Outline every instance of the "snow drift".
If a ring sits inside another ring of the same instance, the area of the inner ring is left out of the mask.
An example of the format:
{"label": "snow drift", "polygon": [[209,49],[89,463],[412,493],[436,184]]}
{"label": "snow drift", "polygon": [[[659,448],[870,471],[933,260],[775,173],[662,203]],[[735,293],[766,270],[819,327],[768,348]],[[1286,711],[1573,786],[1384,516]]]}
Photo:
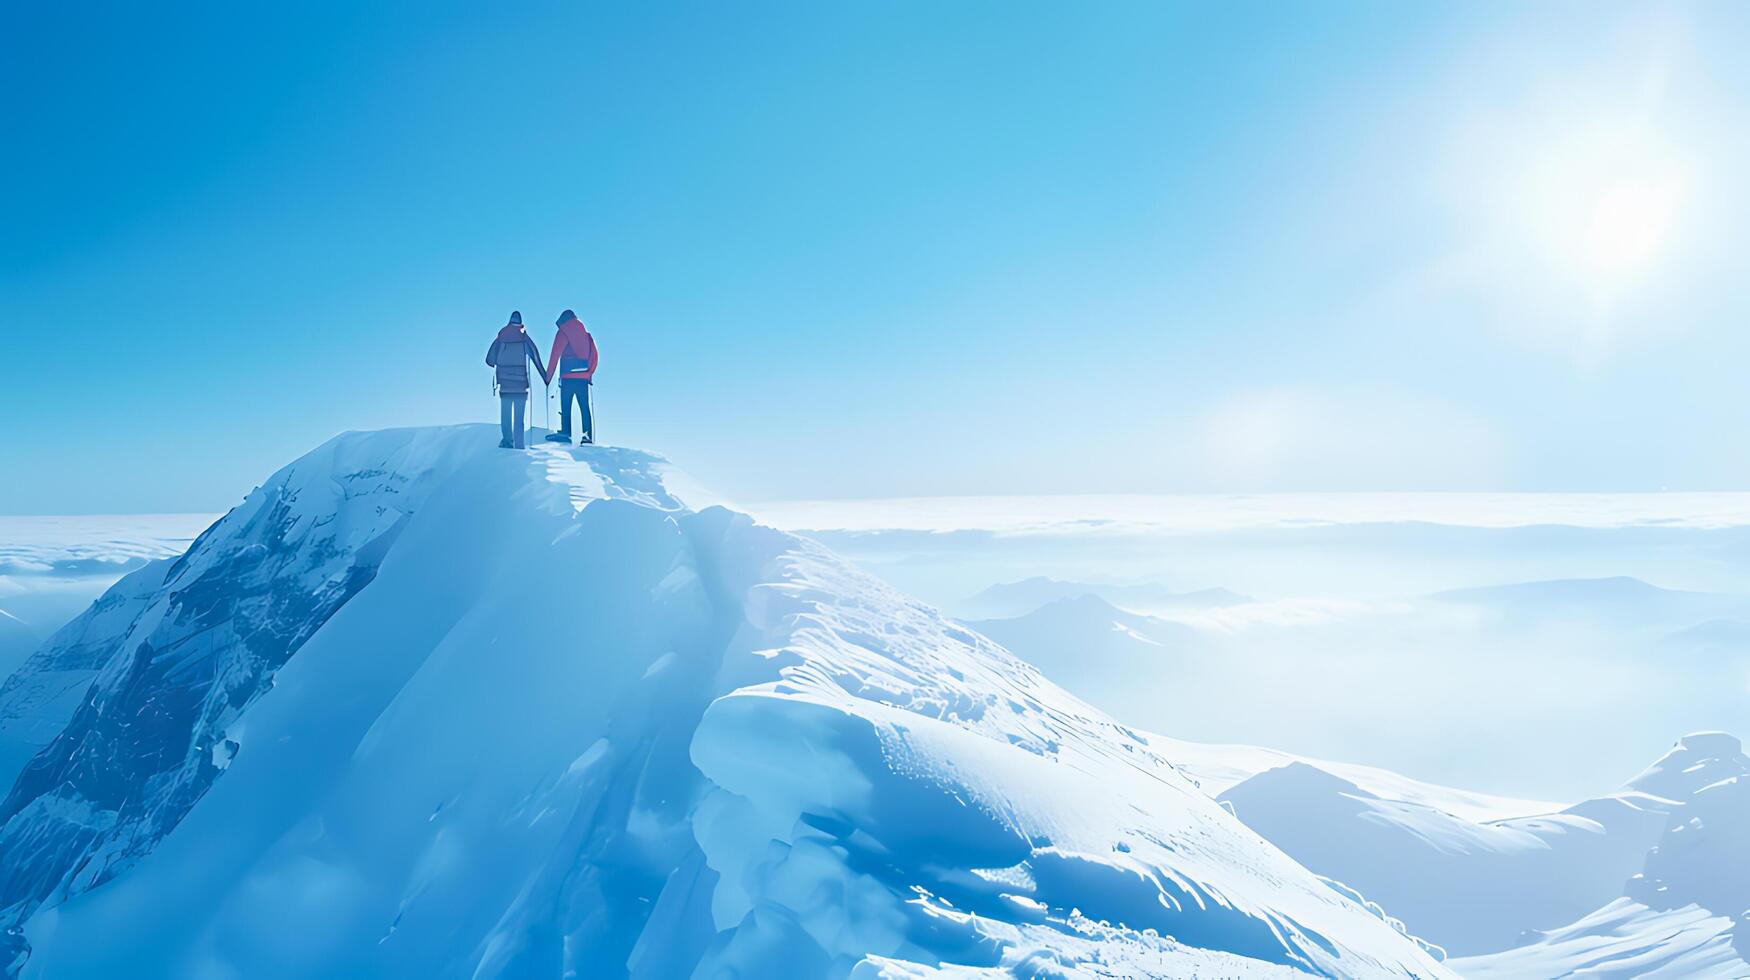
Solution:
{"label": "snow drift", "polygon": [[0,808],[0,903],[14,976],[335,976],[842,977],[1160,975],[1446,976],[1432,955],[1379,912],[1294,863],[1190,783],[1153,744],[1053,686],[995,644],[892,591],[817,546],[719,507],[689,508],[662,460],[626,449],[547,446],[525,454],[498,451],[490,426],[346,434],[279,472],[177,558],[138,569],[46,644],[0,691],[0,763],[11,788]]}

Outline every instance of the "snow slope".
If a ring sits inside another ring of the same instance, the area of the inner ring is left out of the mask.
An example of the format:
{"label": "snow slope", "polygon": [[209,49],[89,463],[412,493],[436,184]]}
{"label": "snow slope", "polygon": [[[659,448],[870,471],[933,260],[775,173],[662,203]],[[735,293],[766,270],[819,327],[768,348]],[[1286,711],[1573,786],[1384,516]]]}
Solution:
{"label": "snow slope", "polygon": [[174,560],[139,569],[50,641],[0,692],[10,791],[0,811],[0,896],[14,972],[31,977],[852,976],[1449,976],[1430,954],[1383,917],[1272,848],[1179,773],[1157,746],[1060,690],[998,646],[866,576],[821,548],[721,508],[689,509],[661,459],[603,446],[500,452],[492,426],[344,435],[281,471]]}

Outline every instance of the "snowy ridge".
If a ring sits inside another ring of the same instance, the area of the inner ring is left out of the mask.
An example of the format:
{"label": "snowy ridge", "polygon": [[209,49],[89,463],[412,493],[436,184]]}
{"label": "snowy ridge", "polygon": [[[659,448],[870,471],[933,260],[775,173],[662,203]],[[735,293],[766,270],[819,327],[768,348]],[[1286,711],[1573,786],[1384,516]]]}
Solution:
{"label": "snowy ridge", "polygon": [[[819,547],[717,507],[695,512],[669,491],[663,461],[631,450],[568,446],[504,454],[487,426],[345,435],[278,474],[174,561],[139,570],[29,662],[0,694],[0,732],[67,715],[57,737],[9,735],[35,755],[17,774],[0,827],[0,901],[13,927],[14,971],[33,977],[129,975],[360,976],[632,976],[1223,975],[1444,976],[1443,967],[1384,917],[1265,843],[1176,771],[1158,747],[1058,689],[996,645],[883,586]],[[69,712],[64,691],[91,680]]]}
{"label": "snowy ridge", "polygon": [[1205,792],[1218,797],[1237,784],[1263,773],[1297,763],[1328,773],[1379,799],[1428,807],[1475,822],[1487,822],[1549,814],[1564,808],[1561,803],[1513,798],[1427,783],[1378,767],[1317,759],[1259,746],[1194,742],[1154,736],[1150,740],[1174,761],[1175,767],[1193,778]]}
{"label": "snowy ridge", "polygon": [[1243,820],[1308,867],[1347,883],[1403,919],[1410,930],[1448,948],[1461,975],[1540,978],[1594,970],[1599,976],[1750,976],[1742,955],[1750,944],[1734,930],[1750,905],[1750,781],[1750,763],[1737,739],[1719,732],[1685,736],[1666,755],[1615,793],[1540,814],[1491,819],[1463,813],[1438,793],[1395,794],[1391,782],[1378,786],[1353,768],[1295,761],[1234,783],[1219,795]]}

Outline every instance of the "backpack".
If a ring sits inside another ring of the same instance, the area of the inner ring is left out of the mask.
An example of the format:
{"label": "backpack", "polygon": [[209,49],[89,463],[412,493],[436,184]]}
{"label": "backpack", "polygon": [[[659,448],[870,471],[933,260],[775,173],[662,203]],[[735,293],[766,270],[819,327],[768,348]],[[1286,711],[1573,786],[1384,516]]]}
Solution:
{"label": "backpack", "polygon": [[520,394],[530,390],[530,384],[526,351],[528,340],[524,337],[515,342],[495,340],[489,350],[486,363],[495,368],[495,386],[501,393]]}

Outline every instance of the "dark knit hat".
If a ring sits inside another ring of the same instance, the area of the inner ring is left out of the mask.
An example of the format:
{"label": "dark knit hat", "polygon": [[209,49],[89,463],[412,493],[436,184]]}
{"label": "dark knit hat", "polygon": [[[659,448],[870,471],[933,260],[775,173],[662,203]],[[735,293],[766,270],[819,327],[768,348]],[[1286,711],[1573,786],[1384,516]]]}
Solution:
{"label": "dark knit hat", "polygon": [[568,321],[576,318],[576,314],[571,309],[567,309],[558,316],[555,322],[556,325],[562,325]]}
{"label": "dark knit hat", "polygon": [[520,311],[513,311],[510,316],[509,323],[515,325],[521,325],[523,321]]}

